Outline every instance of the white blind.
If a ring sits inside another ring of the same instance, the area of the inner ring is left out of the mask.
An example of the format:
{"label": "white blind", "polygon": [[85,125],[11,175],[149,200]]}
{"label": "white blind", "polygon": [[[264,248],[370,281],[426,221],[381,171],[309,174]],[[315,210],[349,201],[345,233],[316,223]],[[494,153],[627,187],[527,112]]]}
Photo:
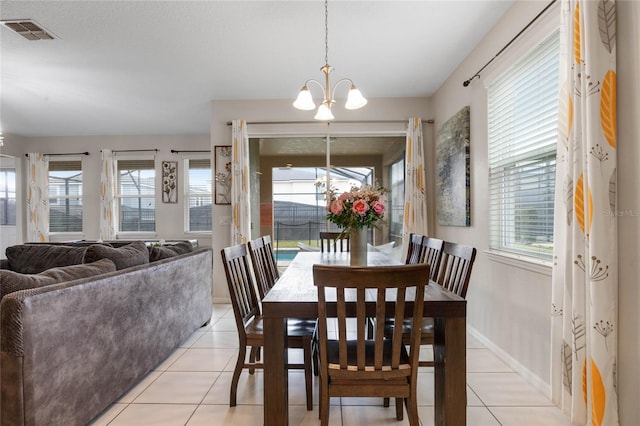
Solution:
{"label": "white blind", "polygon": [[542,259],[552,258],[555,173],[558,109],[559,77],[559,32],[556,31],[516,63],[490,85],[488,91],[488,154],[489,176],[490,240],[489,248]]}

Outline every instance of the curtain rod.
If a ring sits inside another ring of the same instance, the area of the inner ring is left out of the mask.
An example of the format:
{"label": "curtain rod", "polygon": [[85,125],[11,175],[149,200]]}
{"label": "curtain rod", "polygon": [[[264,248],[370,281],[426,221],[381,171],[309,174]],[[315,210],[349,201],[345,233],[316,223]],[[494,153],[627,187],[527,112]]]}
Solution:
{"label": "curtain rod", "polygon": [[[364,124],[387,123],[404,123],[408,122],[408,118],[407,120],[369,120],[337,121],[329,122],[326,124]],[[321,124],[324,122],[318,121],[263,121],[259,122],[246,122],[247,125],[267,125],[274,124],[272,125],[293,124]],[[428,124],[433,124],[435,120],[431,119],[421,119]],[[226,126],[231,126],[233,122],[228,121]]]}
{"label": "curtain rod", "polygon": [[[52,153],[44,154],[42,155],[51,156],[61,156],[80,155],[90,155],[90,153],[88,152],[78,152],[74,153]],[[26,152],[25,157],[28,157],[29,154],[27,153]]]}
{"label": "curtain rod", "polygon": [[[158,149],[131,149],[129,150],[115,150],[111,151],[114,153],[123,152],[149,152],[154,151],[152,152],[157,152],[160,150]],[[102,152],[102,150],[99,151]]]}
{"label": "curtain rod", "polygon": [[463,86],[466,87],[477,77],[480,78],[480,73],[498,57],[506,49],[517,39],[538,19],[558,0],[553,0],[539,13],[514,37],[510,41],[491,59],[479,70],[470,78],[463,82]]}
{"label": "curtain rod", "polygon": [[171,149],[170,152],[173,153],[209,153],[212,151],[210,150],[177,150]]}

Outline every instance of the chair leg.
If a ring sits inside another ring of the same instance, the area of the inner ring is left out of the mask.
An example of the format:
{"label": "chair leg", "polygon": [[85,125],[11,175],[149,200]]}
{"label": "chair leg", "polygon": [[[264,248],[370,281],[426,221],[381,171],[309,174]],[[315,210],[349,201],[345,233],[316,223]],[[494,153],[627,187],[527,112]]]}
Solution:
{"label": "chair leg", "polygon": [[403,404],[403,398],[397,398],[396,396],[395,400],[396,406],[396,419],[399,421],[403,419],[403,413],[404,409]]}
{"label": "chair leg", "polygon": [[232,379],[230,390],[230,407],[236,406],[236,400],[237,388],[240,375],[244,366],[246,354],[246,345],[240,345],[238,356]]}
{"label": "chair leg", "polygon": [[306,392],[307,410],[310,411],[313,409],[312,396],[312,361],[311,338],[305,338],[303,342],[304,371]]}
{"label": "chair leg", "polygon": [[383,406],[385,407],[389,407],[390,405],[390,398],[387,397],[383,399]]}
{"label": "chair leg", "polygon": [[255,367],[256,359],[259,359],[259,354],[260,346],[252,346],[251,348],[249,360],[250,367],[249,368],[249,374],[253,375],[255,371]]}
{"label": "chair leg", "polygon": [[320,388],[320,394],[321,392],[319,403],[319,417],[321,422],[321,426],[328,426],[329,422],[329,410],[330,400],[328,390],[328,386],[323,386],[323,383],[321,381]]}
{"label": "chair leg", "polygon": [[418,412],[416,395],[414,393],[413,397],[406,398],[405,400],[408,416],[410,426],[419,426],[420,423],[419,420]]}

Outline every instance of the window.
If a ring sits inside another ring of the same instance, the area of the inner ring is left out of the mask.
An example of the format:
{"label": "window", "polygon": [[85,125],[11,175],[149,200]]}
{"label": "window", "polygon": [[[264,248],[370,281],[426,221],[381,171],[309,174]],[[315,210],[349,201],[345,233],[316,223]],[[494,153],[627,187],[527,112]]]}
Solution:
{"label": "window", "polygon": [[16,192],[15,181],[16,173],[14,168],[0,168],[0,226],[16,226]]}
{"label": "window", "polygon": [[82,164],[81,160],[72,160],[54,161],[50,160],[48,177],[49,191],[49,230],[51,233],[66,232],[82,232],[83,224],[82,213],[83,215],[82,202]]}
{"label": "window", "polygon": [[488,146],[490,229],[490,248],[496,250],[547,260],[552,258],[555,173],[559,83],[559,33],[556,31],[508,70],[488,87]]}
{"label": "window", "polygon": [[185,178],[185,193],[187,198],[186,206],[187,232],[212,232],[212,174],[211,161],[208,157],[207,159],[185,159],[185,169],[187,172]]}
{"label": "window", "polygon": [[402,245],[402,240],[404,213],[405,191],[404,181],[405,179],[405,159],[403,155],[400,159],[393,163],[389,167],[390,184],[389,205],[389,223],[390,239],[396,242],[397,247]]}
{"label": "window", "polygon": [[118,159],[117,163],[118,175],[118,192],[119,232],[144,232],[155,231],[155,168],[153,159],[128,160]]}

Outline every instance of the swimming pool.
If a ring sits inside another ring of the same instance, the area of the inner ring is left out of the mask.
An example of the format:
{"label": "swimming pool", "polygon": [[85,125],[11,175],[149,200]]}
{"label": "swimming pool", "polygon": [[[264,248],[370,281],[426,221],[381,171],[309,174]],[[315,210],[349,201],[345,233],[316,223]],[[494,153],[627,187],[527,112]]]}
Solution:
{"label": "swimming pool", "polygon": [[289,250],[277,249],[279,250],[275,250],[274,256],[275,255],[276,262],[283,261],[287,262],[292,261],[295,256],[299,251],[298,249],[293,249]]}

